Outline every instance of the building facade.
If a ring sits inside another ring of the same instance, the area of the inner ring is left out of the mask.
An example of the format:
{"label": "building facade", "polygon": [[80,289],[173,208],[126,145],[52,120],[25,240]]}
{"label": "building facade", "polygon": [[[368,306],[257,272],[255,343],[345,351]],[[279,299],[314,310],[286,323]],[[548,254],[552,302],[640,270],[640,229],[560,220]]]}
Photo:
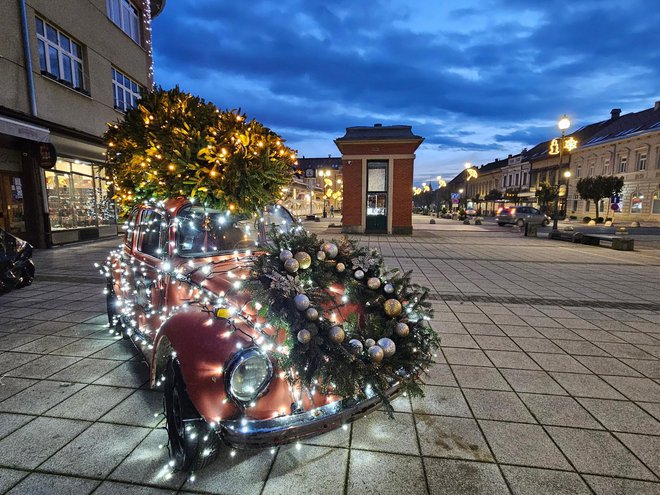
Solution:
{"label": "building facade", "polygon": [[25,238],[38,247],[90,239],[117,234],[117,222],[109,178],[105,174],[105,147],[101,138],[108,123],[121,119],[124,111],[136,104],[142,90],[153,85],[151,38],[151,21],[163,8],[165,0],[70,0],[64,3],[45,0],[8,0],[0,4],[0,29],[8,43],[3,43],[0,55],[0,143],[0,227]]}
{"label": "building facade", "polygon": [[313,216],[333,216],[341,211],[343,198],[342,194],[343,188],[342,162],[340,157],[329,157],[313,158],[302,157],[298,159],[298,163],[294,177],[290,185],[286,187],[284,191],[285,195],[284,204],[291,212],[300,217]]}

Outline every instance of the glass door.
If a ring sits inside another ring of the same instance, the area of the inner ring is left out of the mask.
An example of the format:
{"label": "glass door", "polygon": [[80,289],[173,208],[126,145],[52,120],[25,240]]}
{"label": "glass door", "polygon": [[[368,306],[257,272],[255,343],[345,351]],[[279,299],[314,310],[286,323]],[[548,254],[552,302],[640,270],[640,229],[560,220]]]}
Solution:
{"label": "glass door", "polygon": [[368,233],[387,233],[388,217],[388,185],[387,181],[388,171],[388,161],[368,161],[367,166],[366,222],[365,231]]}
{"label": "glass door", "polygon": [[0,227],[13,234],[20,235],[26,233],[26,227],[24,215],[22,182],[19,176],[7,174],[0,174]]}

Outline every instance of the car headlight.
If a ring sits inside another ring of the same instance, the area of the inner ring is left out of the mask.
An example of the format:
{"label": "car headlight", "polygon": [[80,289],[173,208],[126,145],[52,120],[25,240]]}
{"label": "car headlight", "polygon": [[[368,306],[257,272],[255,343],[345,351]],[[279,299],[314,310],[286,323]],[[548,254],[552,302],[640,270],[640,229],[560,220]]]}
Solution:
{"label": "car headlight", "polygon": [[251,348],[239,352],[234,355],[227,366],[226,381],[226,388],[233,398],[241,402],[249,402],[253,400],[257,397],[264,391],[271,379],[273,374],[273,367],[270,359],[255,348]]}

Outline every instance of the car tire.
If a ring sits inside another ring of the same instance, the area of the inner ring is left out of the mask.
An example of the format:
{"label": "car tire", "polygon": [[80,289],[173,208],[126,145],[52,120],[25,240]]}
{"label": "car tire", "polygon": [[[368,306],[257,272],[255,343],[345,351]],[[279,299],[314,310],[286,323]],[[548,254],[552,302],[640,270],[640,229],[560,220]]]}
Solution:
{"label": "car tire", "polygon": [[216,457],[220,447],[220,440],[216,433],[197,411],[189,398],[178,360],[170,358],[167,365],[164,392],[165,413],[169,444],[170,455],[173,461],[175,470],[188,472],[200,469],[211,463]]}
{"label": "car tire", "polygon": [[519,227],[523,227],[525,223],[523,219],[519,219],[516,221],[516,225]]}
{"label": "car tire", "polygon": [[499,227],[500,226],[504,226],[506,224],[503,222],[498,222]]}
{"label": "car tire", "polygon": [[549,220],[545,219],[544,221],[543,219],[542,226],[544,226],[544,227],[549,225],[550,221],[549,223]]}
{"label": "car tire", "polygon": [[26,287],[32,284],[35,274],[35,266],[32,260],[28,259],[25,263],[25,266],[22,267],[18,276],[18,282],[16,286],[18,288]]}

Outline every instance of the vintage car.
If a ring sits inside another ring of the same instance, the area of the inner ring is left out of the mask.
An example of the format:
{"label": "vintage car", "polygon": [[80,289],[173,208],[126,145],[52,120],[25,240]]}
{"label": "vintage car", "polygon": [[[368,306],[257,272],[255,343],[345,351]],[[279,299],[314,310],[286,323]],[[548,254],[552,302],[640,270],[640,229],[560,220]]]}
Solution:
{"label": "vintage car", "polygon": [[0,228],[0,293],[27,286],[31,284],[34,278],[35,272],[35,267],[31,258],[33,248],[29,243],[9,233]]}
{"label": "vintage car", "polygon": [[[251,258],[267,240],[268,229],[297,226],[297,222],[285,208],[278,206],[268,207],[261,218],[241,216],[206,209],[180,198],[153,205],[140,205],[129,214],[124,242],[120,249],[109,256],[104,272],[107,278],[107,305],[110,324],[136,345],[150,365],[150,386],[164,388],[167,427],[173,466],[182,470],[198,469],[208,464],[222,444],[234,447],[272,447],[323,433],[342,426],[378,407],[381,400],[371,392],[362,399],[336,397],[290,384],[269,353],[259,346],[259,334],[254,327],[256,319],[235,316],[213,306],[218,299],[234,297],[233,305],[243,308],[242,314],[251,312],[247,293],[228,289],[238,287],[248,273]],[[395,396],[398,384],[394,382],[386,394]],[[345,306],[345,313],[355,309]]]}

